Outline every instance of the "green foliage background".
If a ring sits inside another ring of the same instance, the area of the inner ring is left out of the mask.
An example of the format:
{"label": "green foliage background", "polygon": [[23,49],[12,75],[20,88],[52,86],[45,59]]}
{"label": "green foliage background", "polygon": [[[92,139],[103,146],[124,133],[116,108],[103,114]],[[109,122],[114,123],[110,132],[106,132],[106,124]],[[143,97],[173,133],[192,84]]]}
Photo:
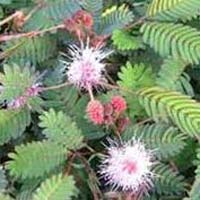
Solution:
{"label": "green foliage background", "polygon": [[[126,114],[132,122],[122,134],[122,138],[125,142],[133,137],[140,138],[149,149],[156,149],[157,164],[152,168],[155,174],[154,187],[148,196],[144,196],[143,200],[200,200],[200,105],[199,101],[200,89],[200,19],[199,15],[200,7],[200,0],[81,0],[0,0],[0,17],[1,21],[12,13],[20,10],[27,14],[35,9],[34,13],[19,30],[14,27],[12,22],[0,26],[1,36],[9,34],[16,34],[40,31],[45,33],[24,37],[16,38],[2,42],[0,56],[1,60],[0,81],[2,88],[0,95],[1,110],[0,114],[0,200],[62,200],[79,199],[83,200],[96,199],[112,199],[109,195],[110,188],[105,186],[104,181],[99,181],[98,172],[98,164],[102,154],[105,150],[102,144],[108,136],[114,137],[113,130],[94,125],[86,118],[85,109],[89,100],[88,94],[78,91],[74,86],[67,86],[53,90],[43,91],[39,96],[29,98],[27,105],[15,110],[7,109],[7,105],[14,99],[25,93],[27,88],[38,82],[42,82],[45,87],[51,87],[66,82],[65,67],[60,60],[64,59],[61,52],[68,54],[67,50],[70,44],[78,43],[77,37],[65,30],[44,31],[52,27],[62,24],[64,20],[71,18],[78,10],[85,10],[93,15],[94,23],[94,32],[99,36],[106,36],[107,48],[115,50],[108,60],[107,73],[120,88],[116,91],[103,91],[97,93],[96,98],[101,99],[109,98],[112,93],[119,93],[124,96],[128,104],[128,109]],[[124,199],[123,192],[115,194],[116,199]]]}

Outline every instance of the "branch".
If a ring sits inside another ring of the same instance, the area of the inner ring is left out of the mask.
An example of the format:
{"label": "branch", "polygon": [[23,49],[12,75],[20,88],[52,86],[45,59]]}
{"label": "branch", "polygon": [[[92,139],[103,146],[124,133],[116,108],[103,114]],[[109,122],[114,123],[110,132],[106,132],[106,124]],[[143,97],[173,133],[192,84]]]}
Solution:
{"label": "branch", "polygon": [[143,23],[147,18],[146,16],[141,18],[140,19],[133,23],[125,27],[126,30],[128,30],[134,27]]}
{"label": "branch", "polygon": [[66,86],[71,85],[71,83],[67,82],[57,85],[48,87],[43,87],[41,88],[41,92],[50,90],[54,90],[59,89]]}
{"label": "branch", "polygon": [[16,12],[4,19],[5,20],[0,21],[0,26],[1,26],[7,23],[12,20],[16,17],[20,15],[21,15],[21,11],[16,11]]}
{"label": "branch", "polygon": [[[80,153],[76,152],[75,151],[76,156],[80,159],[85,167],[86,170],[89,176],[90,182],[91,180],[91,183],[95,185],[96,180],[94,179],[96,179],[96,175],[92,168],[90,166],[86,158],[81,155]],[[102,199],[98,197],[102,196],[103,195],[99,192],[101,191],[97,191],[93,189],[92,191],[93,195],[93,199],[96,200]]]}
{"label": "branch", "polygon": [[60,29],[64,29],[65,27],[65,25],[64,24],[60,24],[60,25],[55,26],[39,31],[33,31],[25,33],[22,33],[10,35],[4,35],[0,36],[0,42],[7,41],[20,38],[23,37],[33,37],[38,35],[42,35],[48,32],[56,31],[56,30]]}
{"label": "branch", "polygon": [[[15,18],[19,16],[19,17],[24,13],[21,11],[16,11],[16,12],[12,14],[6,18],[1,21],[0,22],[0,26],[1,26],[7,23]],[[25,22],[30,19],[35,12],[42,6],[40,5],[38,5],[34,8],[25,16],[24,21]]]}
{"label": "branch", "polygon": [[118,90],[124,91],[129,93],[133,95],[135,95],[137,94],[133,91],[129,89],[122,87],[121,87],[117,85],[113,85],[108,83],[102,82],[101,84],[107,88]]}

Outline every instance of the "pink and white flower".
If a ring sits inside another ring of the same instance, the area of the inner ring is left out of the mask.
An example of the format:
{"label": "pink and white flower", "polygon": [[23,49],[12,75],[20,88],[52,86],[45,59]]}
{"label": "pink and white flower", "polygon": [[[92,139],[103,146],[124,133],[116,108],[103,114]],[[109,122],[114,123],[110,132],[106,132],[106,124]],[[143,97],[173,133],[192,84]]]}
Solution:
{"label": "pink and white flower", "polygon": [[42,84],[38,83],[36,84],[35,84],[31,87],[26,90],[25,95],[25,96],[32,97],[39,95],[39,94],[42,90],[43,89],[39,86]]}
{"label": "pink and white flower", "polygon": [[17,109],[22,107],[26,104],[27,100],[27,97],[25,96],[19,96],[19,97],[15,99],[9,103],[8,104],[8,108],[11,109]]}
{"label": "pink and white flower", "polygon": [[22,107],[26,105],[29,99],[29,98],[33,97],[38,96],[41,91],[42,93],[42,87],[41,89],[40,84],[35,84],[31,86],[32,87],[27,88],[24,94],[23,95],[16,98],[9,103],[8,104],[8,108],[11,109],[17,109]]}
{"label": "pink and white flower", "polygon": [[153,164],[152,159],[152,152],[145,149],[145,146],[140,142],[134,139],[126,143],[119,144],[114,141],[110,141],[110,147],[108,147],[108,155],[104,159],[101,164],[100,173],[105,180],[107,184],[111,185],[113,189],[121,189],[124,191],[128,191],[134,194],[138,194],[145,193],[153,186],[152,180],[154,175],[151,170]]}
{"label": "pink and white flower", "polygon": [[86,46],[85,47],[82,43],[80,48],[79,47],[75,45],[71,46],[70,51],[70,58],[72,62],[68,63],[66,63],[68,67],[67,75],[69,82],[75,85],[80,88],[85,88],[83,89],[89,90],[93,87],[96,87],[102,84],[100,83],[105,80],[103,74],[105,70],[105,64],[101,61],[108,56],[111,52],[104,52],[100,46],[96,47],[97,48],[91,47],[89,47],[89,43],[88,41]]}

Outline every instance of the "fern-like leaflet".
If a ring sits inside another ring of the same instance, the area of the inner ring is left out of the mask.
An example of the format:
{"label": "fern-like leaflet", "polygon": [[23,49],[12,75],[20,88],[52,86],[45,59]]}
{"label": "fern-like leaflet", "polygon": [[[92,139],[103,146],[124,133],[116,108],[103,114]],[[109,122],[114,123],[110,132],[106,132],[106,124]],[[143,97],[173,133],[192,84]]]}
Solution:
{"label": "fern-like leaflet", "polygon": [[83,138],[81,131],[77,127],[75,123],[67,116],[62,112],[56,112],[52,109],[50,109],[49,112],[45,112],[40,116],[41,124],[40,122],[40,127],[44,128],[43,133],[49,140],[65,146],[66,148],[71,149],[76,149],[81,147]]}
{"label": "fern-like leaflet", "polygon": [[152,86],[155,84],[155,80],[153,72],[150,65],[149,67],[148,67],[142,63],[138,64],[132,64],[129,62],[127,62],[126,65],[121,67],[121,71],[118,74],[119,79],[118,84],[120,87],[125,88],[125,89],[123,92],[124,96],[125,96],[130,108],[131,109],[129,110],[134,112],[129,114],[134,117],[136,115],[141,115],[143,114],[142,109],[139,104],[138,99],[133,97],[129,92],[126,92],[126,89],[130,90],[131,91],[137,91],[137,90],[147,86]]}
{"label": "fern-like leaflet", "polygon": [[182,133],[186,133],[191,136],[198,136],[200,133],[200,104],[193,100],[188,96],[183,95],[177,92],[170,91],[160,88],[156,87],[152,87],[152,88],[143,89],[139,91],[138,92],[138,97],[140,100],[141,105],[145,108],[149,116],[151,116],[156,120],[161,119],[165,119],[169,117],[173,122],[175,124],[184,132]]}
{"label": "fern-like leaflet", "polygon": [[[80,6],[78,3],[78,2],[71,0],[58,0],[54,1],[48,0],[43,5],[42,9],[38,9],[36,13],[27,21],[24,27],[24,30],[27,31],[41,30],[44,29],[63,23],[63,20],[67,18],[70,18],[76,11],[80,10]],[[39,21],[40,23],[37,22]]]}
{"label": "fern-like leaflet", "polygon": [[67,152],[65,148],[62,146],[58,145],[58,144],[47,141],[42,141],[44,142],[35,142],[29,143],[25,145],[16,146],[15,151],[15,153],[10,153],[9,155],[10,161],[8,161],[7,165],[7,169],[9,169],[11,175],[22,179],[32,178],[36,178],[44,176],[44,175],[49,173],[57,167],[64,163],[66,159]]}
{"label": "fern-like leaflet", "polygon": [[129,11],[129,9],[124,5],[119,6],[121,7],[114,6],[106,10],[102,15],[102,17],[100,27],[101,31],[99,32],[102,34],[111,34],[114,30],[122,28],[126,25],[130,23],[133,19],[133,15],[131,11]]}
{"label": "fern-like leaflet", "polygon": [[192,27],[181,24],[168,23],[152,22],[146,22],[141,28],[141,33],[143,34],[143,38],[144,42],[150,45],[157,52],[162,56],[164,57],[171,56],[175,58],[180,58],[187,63],[198,64],[200,60],[199,50],[200,48],[199,39],[200,41],[200,32],[193,28]]}
{"label": "fern-like leaflet", "polygon": [[129,32],[122,30],[115,30],[113,33],[112,37],[113,43],[117,48],[118,49],[123,51],[127,50],[125,51],[132,50],[136,50],[142,47],[142,45],[139,37],[135,37],[130,34]]}
{"label": "fern-like leaflet", "polygon": [[29,125],[31,121],[30,111],[26,108],[18,110],[0,110],[0,145],[2,145],[8,142],[12,139],[15,139],[21,136],[24,132],[27,126],[29,126]]}
{"label": "fern-like leaflet", "polygon": [[174,59],[170,58],[165,60],[158,73],[158,76],[156,80],[157,85],[170,90],[175,90],[180,92],[184,94],[188,94],[190,96],[194,96],[194,92],[192,87],[190,83],[190,78],[184,71],[186,67],[187,63],[183,61],[180,59]]}
{"label": "fern-like leaflet", "polygon": [[146,144],[148,149],[156,150],[155,151],[155,155],[158,159],[163,160],[168,159],[176,155],[182,151],[186,144],[185,140],[186,136],[178,131],[177,128],[171,127],[165,124],[160,123],[158,124],[135,126],[133,126],[127,129],[123,136],[126,140],[131,140],[132,137],[136,138],[140,140],[145,144]]}
{"label": "fern-like leaflet", "polygon": [[33,196],[33,200],[57,200],[71,200],[73,196],[74,196],[77,194],[77,190],[75,186],[75,182],[72,176],[65,176],[61,174],[57,174],[59,175],[54,175],[48,179],[44,181],[41,185],[37,190]]}
{"label": "fern-like leaflet", "polygon": [[198,15],[199,10],[200,6],[200,1],[198,0],[153,0],[149,6],[147,13],[147,16],[152,17],[155,19],[165,21],[175,21],[179,19],[183,20],[190,20],[194,17],[197,17]]}
{"label": "fern-like leaflet", "polygon": [[166,194],[168,195],[173,194],[180,194],[184,192],[186,186],[184,182],[184,177],[180,175],[179,174],[178,172],[174,172],[172,168],[169,166],[162,163],[155,165],[153,172],[158,176],[156,177],[155,178],[155,192],[161,195]]}
{"label": "fern-like leaflet", "polygon": [[4,53],[5,55],[9,55],[7,58],[8,62],[13,62],[21,64],[25,64],[29,63],[34,64],[41,63],[49,59],[54,56],[55,56],[56,48],[56,40],[52,37],[48,35],[43,36],[27,37],[11,40],[12,41],[7,41],[3,47]]}

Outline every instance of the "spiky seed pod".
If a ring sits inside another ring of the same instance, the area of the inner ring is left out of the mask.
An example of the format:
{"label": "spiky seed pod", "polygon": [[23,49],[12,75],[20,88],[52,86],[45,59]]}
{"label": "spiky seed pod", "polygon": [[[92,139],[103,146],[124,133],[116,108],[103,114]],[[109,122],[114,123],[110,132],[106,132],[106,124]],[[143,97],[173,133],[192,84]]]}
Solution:
{"label": "spiky seed pod", "polygon": [[125,99],[123,97],[119,96],[115,96],[111,99],[111,103],[113,107],[116,112],[120,113],[126,110],[127,109],[127,105]]}
{"label": "spiky seed pod", "polygon": [[100,101],[96,100],[92,100],[88,103],[86,111],[87,113],[88,118],[95,124],[99,125],[103,124],[104,120],[104,108]]}

